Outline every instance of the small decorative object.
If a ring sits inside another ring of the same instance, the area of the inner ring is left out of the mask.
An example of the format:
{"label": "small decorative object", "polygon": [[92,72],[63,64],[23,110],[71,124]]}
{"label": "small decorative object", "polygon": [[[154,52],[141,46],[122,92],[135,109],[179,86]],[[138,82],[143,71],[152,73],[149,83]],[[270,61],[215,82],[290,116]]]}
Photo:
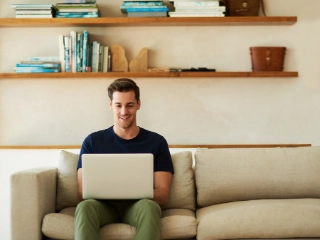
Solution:
{"label": "small decorative object", "polygon": [[227,9],[227,16],[258,16],[260,7],[261,6],[263,14],[266,15],[265,13],[264,4],[263,0],[224,0],[223,2],[225,5]]}
{"label": "small decorative object", "polygon": [[148,70],[148,48],[142,48],[137,56],[131,61],[129,66],[130,72],[147,72]]}
{"label": "small decorative object", "polygon": [[283,71],[284,58],[286,50],[286,48],[284,47],[250,47],[250,52],[252,64],[252,70],[255,71]]}
{"label": "small decorative object", "polygon": [[113,44],[111,47],[111,52],[112,58],[111,56],[112,62],[112,72],[128,72],[128,63],[127,59],[125,55],[125,50],[121,45],[117,44]]}

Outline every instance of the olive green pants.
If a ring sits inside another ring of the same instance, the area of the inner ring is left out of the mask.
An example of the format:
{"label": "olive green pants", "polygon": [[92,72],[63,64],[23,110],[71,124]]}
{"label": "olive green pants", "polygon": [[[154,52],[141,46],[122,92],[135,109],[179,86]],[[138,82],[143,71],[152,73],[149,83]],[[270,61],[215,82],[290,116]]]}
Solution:
{"label": "olive green pants", "polygon": [[75,240],[99,240],[99,231],[101,227],[107,224],[118,223],[125,223],[135,227],[136,231],[135,240],[156,240],[160,239],[160,226],[161,208],[157,203],[151,200],[145,199],[134,201],[102,201],[90,199],[79,203],[76,209],[75,218]]}

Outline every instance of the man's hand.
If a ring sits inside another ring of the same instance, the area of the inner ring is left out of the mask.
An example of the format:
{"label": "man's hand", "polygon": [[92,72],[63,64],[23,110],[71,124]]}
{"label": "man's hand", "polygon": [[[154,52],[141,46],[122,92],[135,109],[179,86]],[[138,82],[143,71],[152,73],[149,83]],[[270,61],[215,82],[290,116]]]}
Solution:
{"label": "man's hand", "polygon": [[155,172],[154,175],[154,196],[153,200],[159,204],[159,205],[163,205],[165,204],[169,201],[171,185],[172,177],[172,173],[170,172]]}
{"label": "man's hand", "polygon": [[82,168],[79,168],[78,171],[78,175],[77,173],[78,179],[78,199],[81,201],[83,201],[82,186]]}

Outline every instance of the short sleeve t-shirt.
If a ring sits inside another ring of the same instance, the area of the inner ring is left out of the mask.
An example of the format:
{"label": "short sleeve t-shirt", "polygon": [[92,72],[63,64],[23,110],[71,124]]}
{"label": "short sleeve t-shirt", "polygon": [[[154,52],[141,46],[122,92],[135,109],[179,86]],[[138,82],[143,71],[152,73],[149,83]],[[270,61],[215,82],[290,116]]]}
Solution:
{"label": "short sleeve t-shirt", "polygon": [[78,162],[77,169],[82,168],[82,161],[81,156],[85,153],[111,153],[149,153],[153,154],[154,158],[154,172],[161,171],[170,172],[174,172],[171,156],[169,150],[168,145],[164,137],[156,133],[149,131],[145,129],[141,128],[139,134],[135,138],[127,140],[121,138],[114,133],[113,127],[93,133],[86,137],[82,145]]}

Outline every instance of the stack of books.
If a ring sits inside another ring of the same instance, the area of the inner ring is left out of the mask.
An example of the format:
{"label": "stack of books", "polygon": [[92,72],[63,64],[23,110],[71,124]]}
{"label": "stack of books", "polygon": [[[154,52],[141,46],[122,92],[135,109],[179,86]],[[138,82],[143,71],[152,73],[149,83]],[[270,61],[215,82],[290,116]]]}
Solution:
{"label": "stack of books", "polygon": [[56,13],[55,16],[57,18],[95,18],[99,17],[99,12],[98,5],[94,2],[96,1],[83,0],[79,0],[77,1],[69,1],[65,3],[57,3],[55,6]]}
{"label": "stack of books", "polygon": [[50,73],[61,72],[61,66],[59,61],[49,61],[33,60],[30,60],[26,61],[21,61],[21,63],[17,63],[15,68],[13,69],[17,72],[15,73]]}
{"label": "stack of books", "polygon": [[225,16],[226,8],[225,6],[220,6],[220,0],[198,1],[197,1],[175,0],[171,2],[173,2],[173,3],[175,10],[174,12],[169,12],[169,16],[172,17],[223,17]]}
{"label": "stack of books", "polygon": [[143,1],[139,0],[134,0],[130,1],[123,1],[122,5],[120,7],[121,12],[123,13],[127,13],[128,17],[167,17],[168,9],[168,7],[162,2],[164,1],[154,0]]}
{"label": "stack of books", "polygon": [[69,36],[59,35],[59,52],[62,72],[107,72],[111,71],[111,52],[108,46],[104,46],[96,41],[89,43],[89,34],[87,30],[84,30],[82,34],[75,31],[71,31]]}
{"label": "stack of books", "polygon": [[11,4],[11,7],[15,9],[16,14],[16,18],[53,18],[53,13],[54,15],[53,9],[53,5],[51,4]]}

